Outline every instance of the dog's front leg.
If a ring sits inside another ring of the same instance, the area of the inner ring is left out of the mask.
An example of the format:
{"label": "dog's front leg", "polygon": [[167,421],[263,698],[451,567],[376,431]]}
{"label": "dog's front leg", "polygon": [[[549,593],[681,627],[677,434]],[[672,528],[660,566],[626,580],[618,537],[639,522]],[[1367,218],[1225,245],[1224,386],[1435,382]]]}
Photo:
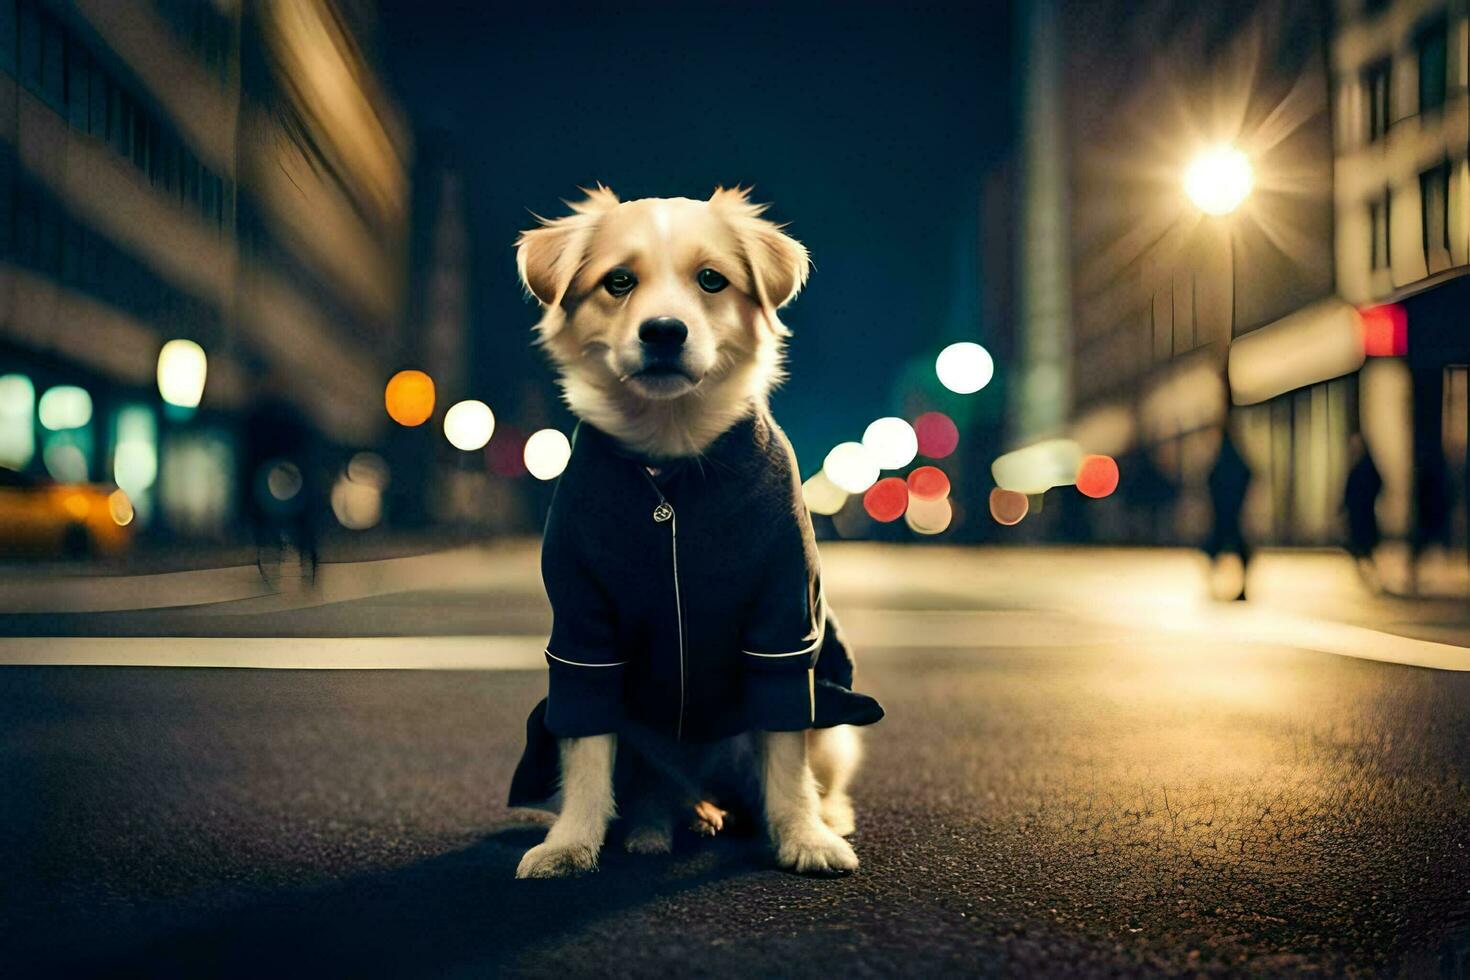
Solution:
{"label": "dog's front leg", "polygon": [[780,866],[802,873],[837,873],[854,871],[858,866],[858,859],[850,844],[826,825],[821,817],[817,786],[807,760],[806,732],[767,732],[762,734],[762,774],[765,817]]}
{"label": "dog's front leg", "polygon": [[561,765],[562,807],[544,841],[526,852],[517,869],[517,878],[551,878],[595,869],[608,825],[615,813],[613,793],[613,767],[616,749],[616,735],[603,735],[563,739],[560,743]]}

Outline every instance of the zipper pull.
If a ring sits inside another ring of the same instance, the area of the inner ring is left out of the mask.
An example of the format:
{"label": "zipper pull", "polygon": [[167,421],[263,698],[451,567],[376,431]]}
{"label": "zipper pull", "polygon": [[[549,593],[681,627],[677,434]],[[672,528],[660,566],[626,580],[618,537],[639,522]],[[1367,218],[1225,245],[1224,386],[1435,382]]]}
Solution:
{"label": "zipper pull", "polygon": [[663,523],[668,521],[675,515],[672,506],[666,501],[661,501],[653,511],[653,520],[657,523]]}

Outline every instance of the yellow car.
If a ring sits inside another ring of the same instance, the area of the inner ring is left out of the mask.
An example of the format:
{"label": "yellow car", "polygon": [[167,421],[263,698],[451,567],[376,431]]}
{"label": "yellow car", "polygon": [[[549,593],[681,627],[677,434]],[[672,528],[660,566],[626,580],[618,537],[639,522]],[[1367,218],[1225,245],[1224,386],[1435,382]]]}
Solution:
{"label": "yellow car", "polygon": [[61,484],[0,466],[0,552],[41,556],[83,557],[95,553],[115,554],[125,549],[132,540],[133,505],[122,489],[88,484]]}

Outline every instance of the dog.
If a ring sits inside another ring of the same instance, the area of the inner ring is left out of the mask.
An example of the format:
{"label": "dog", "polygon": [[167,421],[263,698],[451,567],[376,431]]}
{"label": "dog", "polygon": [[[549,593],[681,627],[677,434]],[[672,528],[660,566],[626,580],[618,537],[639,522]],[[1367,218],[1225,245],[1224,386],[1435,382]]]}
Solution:
{"label": "dog", "polygon": [[512,788],[512,803],[534,800],[560,788],[561,808],[544,841],[526,852],[516,872],[522,878],[554,877],[594,869],[621,796],[629,852],[667,853],[679,811],[707,835],[722,829],[746,771],[779,866],[802,873],[841,874],[858,869],[849,786],[862,755],[857,727],[882,717],[877,702],[851,691],[852,661],[821,591],[815,549],[790,446],[769,416],[767,396],[782,379],[786,328],[777,314],[805,285],[811,264],[805,247],[768,219],[746,190],[717,188],[709,199],[657,198],[623,201],[600,183],[561,216],[522,233],[515,246],[520,280],[542,309],[536,338],[555,366],[565,402],[580,421],[572,458],[556,490],[541,563],[555,614],[548,658],[551,691],[528,722],[528,746]]}

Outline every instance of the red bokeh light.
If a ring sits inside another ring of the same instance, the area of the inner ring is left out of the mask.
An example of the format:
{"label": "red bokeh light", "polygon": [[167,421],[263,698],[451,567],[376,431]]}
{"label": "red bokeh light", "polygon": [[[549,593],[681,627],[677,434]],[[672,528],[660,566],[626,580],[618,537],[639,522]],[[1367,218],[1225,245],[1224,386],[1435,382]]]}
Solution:
{"label": "red bokeh light", "polygon": [[1403,356],[1407,354],[1407,313],[1403,306],[1396,304],[1386,304],[1362,309],[1360,313],[1363,331],[1364,354],[1368,356]]}
{"label": "red bokeh light", "polygon": [[1091,498],[1103,498],[1113,493],[1119,483],[1119,470],[1116,462],[1112,457],[1104,455],[1088,455],[1083,457],[1077,473],[1076,484],[1078,491]]}
{"label": "red bokeh light", "polygon": [[992,490],[989,497],[991,515],[998,523],[1008,526],[1018,524],[1026,515],[1029,509],[1029,501],[1025,494],[996,487]]}
{"label": "red bokeh light", "polygon": [[921,466],[910,472],[907,482],[908,490],[917,498],[925,500],[941,499],[949,494],[951,487],[950,480],[942,470],[933,466]]}
{"label": "red bokeh light", "polygon": [[490,471],[497,476],[506,477],[519,477],[527,473],[524,461],[525,435],[517,429],[503,425],[495,432],[494,437],[486,446],[484,451]]}
{"label": "red bokeh light", "polygon": [[885,523],[892,522],[903,516],[907,507],[908,499],[908,486],[902,478],[890,477],[878,481],[867,490],[863,498],[864,509],[874,520]]}
{"label": "red bokeh light", "polygon": [[948,416],[940,412],[928,412],[921,415],[914,421],[913,426],[917,437],[919,454],[931,458],[942,458],[951,454],[957,446],[959,435],[957,427]]}

